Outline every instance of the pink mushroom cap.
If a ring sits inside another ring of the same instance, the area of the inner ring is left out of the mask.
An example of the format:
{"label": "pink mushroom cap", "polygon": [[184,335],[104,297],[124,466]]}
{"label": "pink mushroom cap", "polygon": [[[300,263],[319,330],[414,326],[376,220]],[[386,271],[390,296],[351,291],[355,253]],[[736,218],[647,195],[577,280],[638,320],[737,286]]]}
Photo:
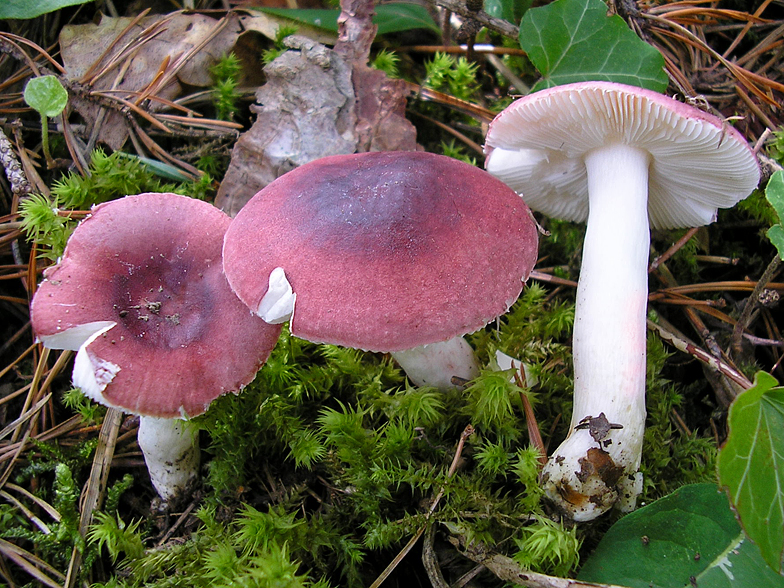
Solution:
{"label": "pink mushroom cap", "polygon": [[586,221],[588,214],[588,185],[584,157],[592,151],[614,142],[647,151],[649,157],[648,210],[651,228],[660,229],[706,225],[716,220],[717,208],[729,208],[747,196],[758,184],[760,172],[756,157],[742,135],[724,120],[690,105],[651,90],[612,82],[592,81],[557,86],[528,95],[512,103],[491,122],[485,139],[486,169],[523,195],[531,208],[552,217],[579,222]]}
{"label": "pink mushroom cap", "polygon": [[31,308],[32,326],[38,338],[46,347],[78,350],[90,361],[99,389],[82,389],[96,401],[140,415],[169,418],[202,414],[216,397],[228,392],[236,392],[252,380],[273,349],[281,329],[249,315],[248,310],[231,291],[222,270],[221,247],[230,218],[211,204],[176,194],[150,193],[126,197],[96,206],[70,237],[61,262],[45,271],[45,278],[34,296]]}
{"label": "pink mushroom cap", "polygon": [[254,312],[268,289],[268,277],[275,268],[282,267],[297,299],[290,326],[292,334],[307,340],[381,352],[399,351],[442,341],[477,330],[506,311],[515,302],[537,258],[538,232],[528,207],[515,192],[483,170],[447,157],[424,152],[377,152],[326,157],[304,165],[279,178],[254,196],[233,220],[224,240],[224,268],[231,287]]}

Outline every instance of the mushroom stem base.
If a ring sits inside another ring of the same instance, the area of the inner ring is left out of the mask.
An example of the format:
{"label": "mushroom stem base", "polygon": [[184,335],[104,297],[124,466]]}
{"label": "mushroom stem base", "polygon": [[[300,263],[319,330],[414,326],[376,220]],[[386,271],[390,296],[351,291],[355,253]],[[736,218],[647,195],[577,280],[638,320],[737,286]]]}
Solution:
{"label": "mushroom stem base", "polygon": [[153,486],[163,500],[171,501],[184,494],[193,483],[197,476],[200,457],[197,432],[191,429],[186,422],[180,419],[171,419],[141,416],[138,437],[138,442],[143,453]]}
{"label": "mushroom stem base", "polygon": [[593,520],[614,506],[623,512],[634,510],[637,498],[642,491],[642,473],[638,471],[642,431],[640,431],[640,441],[627,446],[627,450],[614,457],[599,444],[591,439],[587,430],[576,430],[561,444],[545,466],[542,475],[542,484],[546,494],[562,511],[575,521],[582,522]]}
{"label": "mushroom stem base", "polygon": [[404,370],[411,382],[418,386],[432,386],[445,391],[457,386],[452,380],[453,376],[461,380],[471,380],[479,374],[479,366],[473,350],[463,337],[456,337],[449,340],[397,352],[391,354]]}

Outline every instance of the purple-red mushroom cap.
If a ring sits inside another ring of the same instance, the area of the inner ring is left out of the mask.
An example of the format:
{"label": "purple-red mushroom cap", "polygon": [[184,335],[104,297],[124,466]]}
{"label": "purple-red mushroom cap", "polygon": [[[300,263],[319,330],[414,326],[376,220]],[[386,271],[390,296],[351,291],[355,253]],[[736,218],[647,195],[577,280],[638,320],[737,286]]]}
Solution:
{"label": "purple-red mushroom cap", "polygon": [[231,291],[222,270],[221,253],[223,237],[231,219],[209,203],[174,194],[150,193],[126,197],[96,206],[70,237],[61,261],[47,270],[31,304],[32,329],[46,347],[78,350],[73,379],[95,401],[139,415],[168,418],[202,414],[213,400],[226,392],[236,392],[249,383],[266,360],[278,339],[280,328],[253,317]]}
{"label": "purple-red mushroom cap", "polygon": [[522,194],[531,208],[552,217],[578,222],[584,222],[588,215],[588,186],[584,157],[592,151],[614,142],[647,151],[649,159],[648,211],[651,228],[660,229],[706,225],[716,220],[716,208],[731,207],[750,193],[760,180],[757,158],[742,135],[727,122],[695,107],[650,90],[617,83],[596,81],[568,84],[533,93],[514,102],[490,123],[485,143],[486,169]]}
{"label": "purple-red mushroom cap", "polygon": [[296,298],[290,325],[292,334],[307,340],[381,352],[399,351],[446,340],[475,331],[502,314],[515,302],[536,260],[539,233],[528,207],[514,191],[481,169],[448,157],[428,153],[399,151],[340,155],[315,160],[282,176],[260,191],[236,216],[226,234],[223,251],[225,272],[233,291],[255,313],[269,288],[269,277],[276,268],[282,268]]}

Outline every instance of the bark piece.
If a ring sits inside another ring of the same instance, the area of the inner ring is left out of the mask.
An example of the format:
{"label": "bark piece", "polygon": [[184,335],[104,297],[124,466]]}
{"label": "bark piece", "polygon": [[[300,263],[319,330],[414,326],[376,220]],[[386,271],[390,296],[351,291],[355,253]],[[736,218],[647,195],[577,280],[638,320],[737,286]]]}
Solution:
{"label": "bark piece", "polygon": [[242,135],[235,145],[231,163],[217,195],[216,205],[233,217],[256,192],[278,177],[300,165],[327,155],[354,153],[357,142],[355,129],[356,119],[351,72],[344,59],[330,49],[305,37],[291,35],[285,42],[290,49],[265,67],[267,83],[257,91],[257,105],[251,108],[259,115],[250,130]]}

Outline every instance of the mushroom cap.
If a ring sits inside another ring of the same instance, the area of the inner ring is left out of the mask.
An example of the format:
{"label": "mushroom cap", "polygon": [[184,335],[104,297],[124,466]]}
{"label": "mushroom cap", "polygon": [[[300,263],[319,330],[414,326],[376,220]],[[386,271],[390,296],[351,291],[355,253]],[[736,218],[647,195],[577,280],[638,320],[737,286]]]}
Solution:
{"label": "mushroom cap", "polygon": [[757,160],[744,138],[732,127],[717,117],[653,91],[611,82],[583,82],[554,87],[517,100],[498,115],[490,124],[485,143],[486,169],[522,195],[531,208],[553,217],[580,222],[585,221],[588,214],[587,176],[583,158],[588,151],[612,143],[621,143],[647,151],[650,155],[648,212],[651,228],[670,228],[703,225],[715,221],[717,207],[730,207],[750,194],[760,180]]}
{"label": "mushroom cap", "polygon": [[517,298],[536,260],[538,233],[529,209],[516,193],[481,169],[444,156],[429,153],[397,151],[332,156],[310,162],[278,178],[253,197],[233,220],[224,240],[224,269],[233,291],[252,309],[257,309],[268,288],[268,278],[273,269],[282,266],[297,298],[290,326],[292,334],[311,341],[382,352],[398,351],[441,341],[475,331],[506,311]]}
{"label": "mushroom cap", "polygon": [[[96,206],[70,237],[61,262],[47,270],[30,306],[33,330],[46,347],[79,350],[76,365],[86,366],[96,386],[82,386],[84,392],[101,403],[143,416],[166,417],[195,416],[204,412],[213,400],[225,392],[236,392],[252,380],[277,341],[281,329],[252,316],[230,289],[222,270],[221,247],[230,218],[211,204],[175,194],[153,193],[126,197]],[[75,366],[74,379],[79,386],[77,370]]]}

